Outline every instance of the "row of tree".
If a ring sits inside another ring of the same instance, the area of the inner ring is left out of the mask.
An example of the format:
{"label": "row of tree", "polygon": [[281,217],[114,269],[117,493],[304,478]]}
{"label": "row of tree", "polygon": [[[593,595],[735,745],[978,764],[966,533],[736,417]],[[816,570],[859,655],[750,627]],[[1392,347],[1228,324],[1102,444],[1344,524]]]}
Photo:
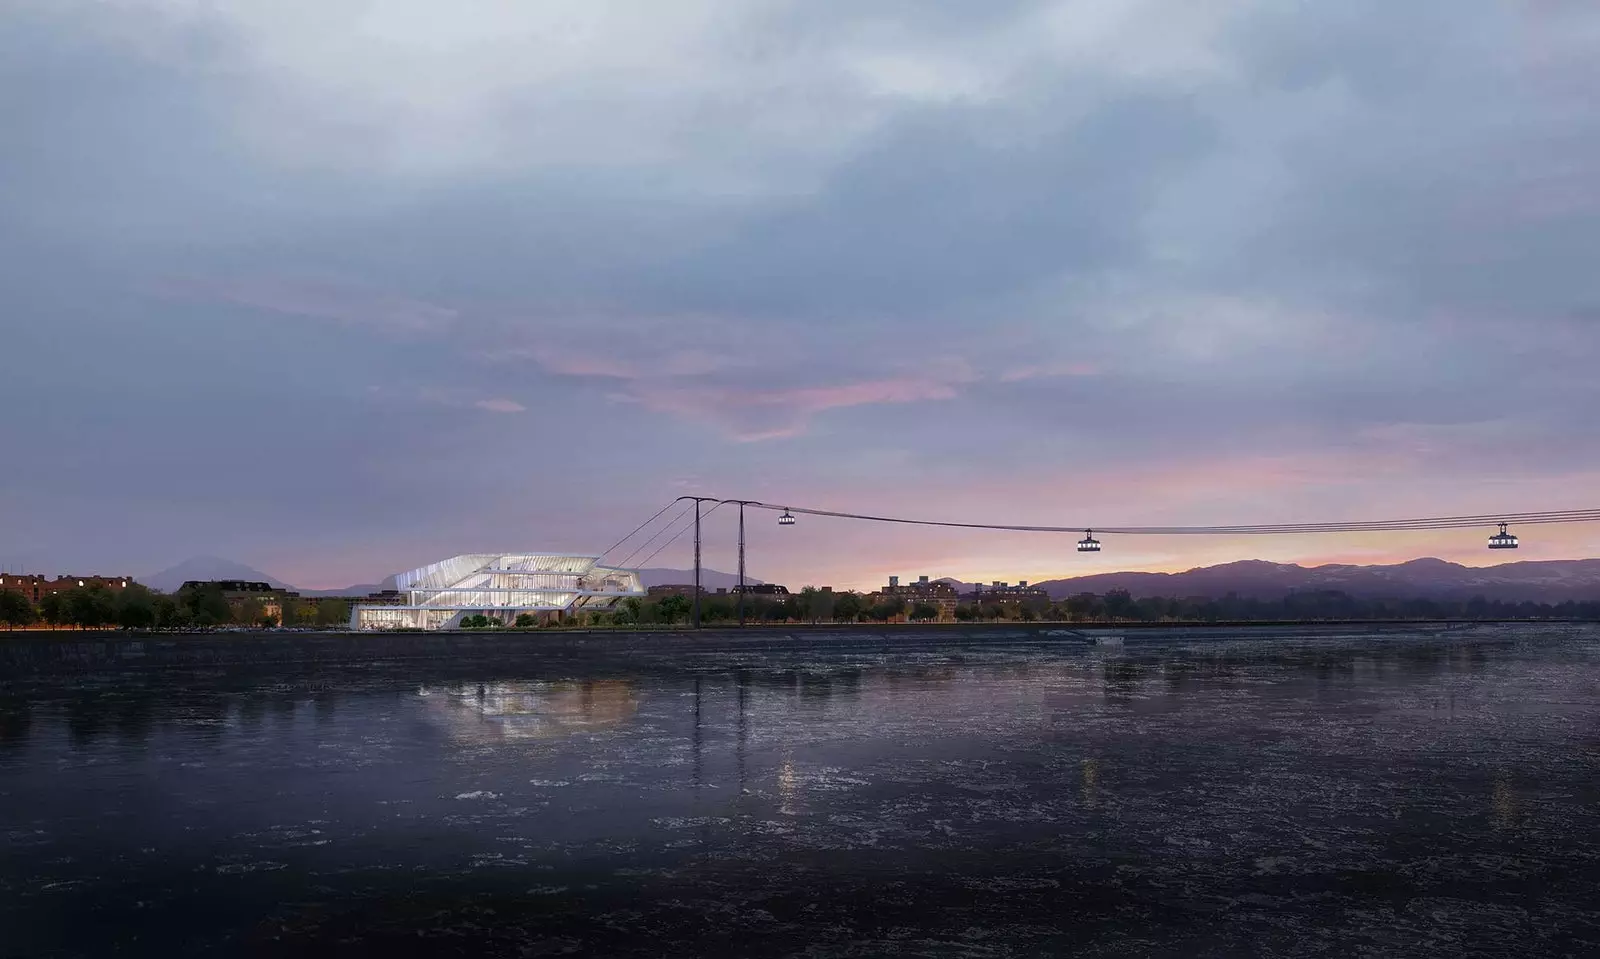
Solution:
{"label": "row of tree", "polygon": [[[1558,604],[1490,600],[1368,599],[1333,590],[1292,593],[1277,599],[1239,597],[1195,598],[1133,597],[1125,590],[1112,590],[1104,594],[1083,593],[1058,601],[958,604],[953,614],[961,622],[1176,622],[1419,619],[1484,620],[1550,618],[1600,620],[1600,601],[1569,601]],[[0,624],[12,629],[42,622],[55,627],[149,629],[179,629],[231,625],[268,626],[295,625],[334,627],[348,623],[349,607],[343,600],[291,601],[271,607],[254,598],[231,602],[217,589],[206,587],[165,594],[132,583],[126,589],[83,588],[47,595],[37,607],[19,592],[0,590]],[[751,622],[841,623],[937,620],[941,613],[936,605],[893,596],[876,601],[855,592],[827,592],[808,587],[786,597],[746,597],[745,616]],[[585,612],[564,620],[562,625],[595,626],[678,625],[691,619],[692,600],[675,595],[649,599],[628,598],[611,612]],[[724,625],[738,620],[737,599],[721,595],[702,598],[701,622]],[[480,614],[463,621],[462,626],[488,628],[507,624]],[[525,613],[512,624],[520,629],[549,624]]]}
{"label": "row of tree", "polygon": [[181,590],[173,594],[162,593],[138,584],[132,584],[116,591],[100,587],[77,588],[44,596],[37,606],[19,592],[0,589],[0,624],[8,628],[22,628],[41,623],[52,626],[86,629],[113,627],[142,630],[177,629],[234,625],[259,626],[296,625],[337,626],[349,622],[349,605],[342,599],[326,599],[316,604],[294,600],[270,605],[256,598],[230,602],[219,589],[208,587]]}
{"label": "row of tree", "polygon": [[[1111,590],[1104,594],[1082,593],[1058,601],[959,603],[953,611],[957,622],[1214,622],[1425,619],[1472,620],[1531,619],[1600,619],[1600,601],[1569,601],[1557,604],[1491,600],[1480,597],[1464,600],[1358,598],[1336,590],[1291,593],[1277,599],[1241,597],[1134,597],[1125,590]],[[785,598],[747,597],[745,615],[753,622],[843,623],[938,620],[941,611],[934,603],[909,601],[904,597],[873,599],[855,592],[825,592],[809,588]],[[646,600],[627,599],[611,614],[591,614],[578,625],[669,625],[686,623],[691,617],[692,599],[675,595]],[[709,625],[738,621],[736,600],[719,595],[701,598],[701,621]]]}

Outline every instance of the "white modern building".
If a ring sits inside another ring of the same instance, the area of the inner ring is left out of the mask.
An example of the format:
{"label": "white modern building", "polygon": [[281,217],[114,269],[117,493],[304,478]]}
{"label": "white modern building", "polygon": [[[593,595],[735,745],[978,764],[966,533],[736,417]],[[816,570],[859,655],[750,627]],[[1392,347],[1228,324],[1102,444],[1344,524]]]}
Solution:
{"label": "white modern building", "polygon": [[440,629],[456,627],[464,616],[483,614],[511,626],[521,613],[567,616],[577,612],[608,609],[622,599],[647,595],[636,571],[598,565],[599,557],[546,554],[495,554],[464,554],[397,576],[397,589],[407,596],[402,605],[356,605],[351,616],[352,629]]}

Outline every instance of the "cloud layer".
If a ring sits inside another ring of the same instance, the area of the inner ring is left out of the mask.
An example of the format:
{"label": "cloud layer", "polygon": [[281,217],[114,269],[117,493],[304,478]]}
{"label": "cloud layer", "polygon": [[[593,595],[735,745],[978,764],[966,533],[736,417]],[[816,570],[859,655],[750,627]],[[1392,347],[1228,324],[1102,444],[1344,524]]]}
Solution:
{"label": "cloud layer", "polygon": [[[427,3],[422,0],[14,0],[0,11],[0,277],[6,283],[0,401],[28,415],[0,422],[0,442],[31,454],[0,478],[1,563],[150,569],[193,552],[229,553],[315,585],[366,578],[462,549],[602,546],[682,488],[844,508],[869,503],[919,515],[1211,523],[1580,506],[1600,463],[1595,366],[1600,359],[1600,186],[1590,172],[1600,158],[1600,11],[1582,2],[1165,3],[1046,0],[962,3]],[[875,531],[796,538],[762,575],[869,580],[924,559],[952,576],[1040,574],[1051,550]],[[1370,545],[1228,543],[1237,553],[1313,559]],[[1552,556],[1596,547],[1576,531],[1548,539]],[[1454,540],[1396,542],[1394,556],[1453,550]],[[1139,562],[1182,565],[1182,545]]]}

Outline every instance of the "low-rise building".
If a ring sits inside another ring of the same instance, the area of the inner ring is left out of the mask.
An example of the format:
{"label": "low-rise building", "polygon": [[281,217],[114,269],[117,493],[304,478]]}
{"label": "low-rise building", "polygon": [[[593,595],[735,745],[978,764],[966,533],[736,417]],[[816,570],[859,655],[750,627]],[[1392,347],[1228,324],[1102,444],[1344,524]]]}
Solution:
{"label": "low-rise building", "polygon": [[931,581],[927,575],[921,575],[915,583],[901,584],[898,576],[890,576],[888,585],[868,596],[868,604],[875,605],[894,599],[903,600],[907,611],[898,618],[908,618],[917,605],[927,605],[937,610],[937,620],[941,622],[951,622],[955,620],[955,611],[959,600],[958,591],[948,583],[940,581]]}
{"label": "low-rise building", "polygon": [[1027,581],[1019,581],[1015,586],[1002,581],[994,581],[990,586],[975,585],[974,592],[961,596],[961,600],[971,602],[976,605],[989,603],[998,604],[1015,604],[1037,609],[1041,609],[1051,604],[1048,592],[1042,588],[1029,585]]}
{"label": "low-rise building", "polygon": [[265,582],[236,580],[216,580],[212,581],[186,581],[179,591],[213,590],[219,593],[228,604],[236,620],[242,616],[252,620],[268,616],[283,623],[285,608],[302,600],[299,593],[277,587]]}
{"label": "low-rise building", "polygon": [[75,589],[102,589],[119,592],[135,582],[132,576],[63,575],[50,579],[38,574],[0,573],[0,589],[21,593],[32,603],[37,605],[49,594],[66,592]]}
{"label": "low-rise building", "polygon": [[358,629],[434,629],[458,627],[466,617],[483,616],[509,626],[526,613],[542,621],[557,620],[579,613],[611,609],[621,599],[646,596],[636,571],[599,565],[599,557],[541,553],[505,554],[463,554],[396,577],[397,588],[406,595],[402,604],[358,604],[352,609],[351,626]]}

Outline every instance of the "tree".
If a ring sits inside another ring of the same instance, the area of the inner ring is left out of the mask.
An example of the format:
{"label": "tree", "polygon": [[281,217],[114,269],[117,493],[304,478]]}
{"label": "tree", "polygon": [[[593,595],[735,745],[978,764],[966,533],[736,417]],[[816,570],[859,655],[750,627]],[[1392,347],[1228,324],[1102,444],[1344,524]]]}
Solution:
{"label": "tree", "polygon": [[333,597],[321,600],[317,605],[315,621],[318,626],[333,626],[346,625],[350,618],[350,610],[348,602],[340,598]]}
{"label": "tree", "polygon": [[22,593],[10,590],[0,590],[0,622],[4,623],[8,629],[30,626],[37,617],[37,612],[31,602]]}
{"label": "tree", "polygon": [[539,625],[538,617],[530,613],[519,613],[514,622],[515,627],[519,629],[526,629],[535,627]]}
{"label": "tree", "polygon": [[246,597],[237,601],[237,605],[231,610],[231,617],[234,622],[243,625],[256,625],[265,614],[264,606],[261,600],[255,597]]}
{"label": "tree", "polygon": [[116,624],[125,629],[150,629],[156,625],[156,607],[154,594],[147,588],[139,584],[131,584],[125,588],[117,599]]}
{"label": "tree", "polygon": [[733,600],[724,595],[714,595],[703,600],[702,609],[702,620],[713,622],[722,621],[730,621],[736,618],[736,609]]}
{"label": "tree", "polygon": [[1111,589],[1104,594],[1103,601],[1106,613],[1113,620],[1131,618],[1135,611],[1135,604],[1129,592],[1124,589]]}
{"label": "tree", "polygon": [[203,586],[198,588],[180,590],[176,598],[178,606],[188,611],[188,619],[192,624],[203,627],[225,624],[233,621],[233,611],[219,588],[211,586]]}
{"label": "tree", "polygon": [[976,611],[973,605],[967,604],[959,604],[955,609],[954,614],[957,621],[964,622],[970,622],[976,617]]}
{"label": "tree", "polygon": [[833,615],[833,593],[825,592],[814,586],[805,586],[793,600],[798,617],[815,624],[823,619],[831,619]]}
{"label": "tree", "polygon": [[663,621],[669,624],[673,624],[680,618],[688,615],[691,605],[689,599],[681,595],[670,595],[664,597],[656,604],[660,615]]}
{"label": "tree", "polygon": [[280,603],[280,624],[286,627],[313,623],[315,616],[315,609],[313,605],[302,600],[297,600],[286,597]]}
{"label": "tree", "polygon": [[69,620],[64,593],[51,592],[45,595],[40,602],[39,607],[41,618],[48,624],[55,626],[65,625]]}
{"label": "tree", "polygon": [[871,619],[881,622],[885,622],[905,612],[907,608],[905,598],[898,596],[891,596],[872,605],[868,611],[868,615]]}
{"label": "tree", "polygon": [[915,621],[924,622],[939,619],[939,609],[930,603],[920,602],[911,607],[910,618]]}
{"label": "tree", "polygon": [[95,628],[116,622],[118,611],[116,599],[105,588],[96,588],[76,588],[68,591],[65,595],[65,611],[67,620],[81,629]]}
{"label": "tree", "polygon": [[837,621],[850,623],[858,621],[863,611],[863,603],[860,595],[852,591],[837,595],[834,602],[834,617]]}
{"label": "tree", "polygon": [[1065,605],[1070,617],[1074,621],[1092,620],[1097,618],[1103,608],[1099,596],[1092,593],[1084,592],[1072,596],[1067,599]]}

